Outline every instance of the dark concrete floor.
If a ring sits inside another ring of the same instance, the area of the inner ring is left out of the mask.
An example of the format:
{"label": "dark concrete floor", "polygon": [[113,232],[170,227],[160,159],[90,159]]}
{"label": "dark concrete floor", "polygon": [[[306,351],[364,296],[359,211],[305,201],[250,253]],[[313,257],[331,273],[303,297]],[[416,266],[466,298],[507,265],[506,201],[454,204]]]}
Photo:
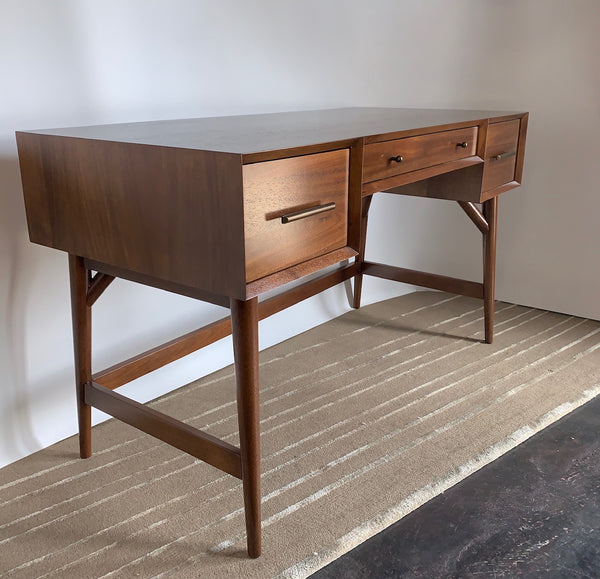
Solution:
{"label": "dark concrete floor", "polygon": [[600,398],[586,404],[439,496],[313,575],[312,579],[515,577],[548,578],[600,578]]}

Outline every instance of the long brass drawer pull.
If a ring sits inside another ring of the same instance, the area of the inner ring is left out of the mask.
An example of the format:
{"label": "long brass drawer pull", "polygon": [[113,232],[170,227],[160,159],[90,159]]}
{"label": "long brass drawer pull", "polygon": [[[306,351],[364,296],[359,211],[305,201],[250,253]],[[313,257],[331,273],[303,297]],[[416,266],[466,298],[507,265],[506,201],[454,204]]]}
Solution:
{"label": "long brass drawer pull", "polygon": [[503,152],[498,154],[491,157],[492,160],[499,160],[512,156],[516,155],[516,151],[511,151],[513,152]]}
{"label": "long brass drawer pull", "polygon": [[336,206],[335,202],[325,204],[312,207],[302,210],[283,215],[281,217],[281,222],[283,224],[295,221],[318,214],[333,210],[334,210]]}

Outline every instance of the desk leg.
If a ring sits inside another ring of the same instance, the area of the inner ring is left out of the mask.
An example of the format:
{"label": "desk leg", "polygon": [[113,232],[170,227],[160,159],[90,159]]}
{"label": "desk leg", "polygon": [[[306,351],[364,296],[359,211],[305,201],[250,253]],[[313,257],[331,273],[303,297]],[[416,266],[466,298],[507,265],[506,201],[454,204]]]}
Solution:
{"label": "desk leg", "polygon": [[483,237],[484,259],[484,272],[483,276],[484,296],[484,312],[485,342],[491,344],[493,341],[494,317],[495,281],[496,245],[497,219],[498,197],[493,197],[483,203],[483,213],[489,227],[489,231]]}
{"label": "desk leg", "polygon": [[76,382],[77,405],[78,413],[80,458],[89,458],[91,454],[91,406],[84,403],[84,385],[91,380],[91,307],[87,305],[87,271],[81,257],[69,254],[69,265],[71,300]]}
{"label": "desk leg", "polygon": [[[359,249],[359,253],[356,258],[357,262],[362,264],[365,256],[368,215],[372,199],[372,195],[367,197],[362,198],[361,228],[361,232]],[[363,274],[359,272],[354,278],[353,308],[357,309],[360,308]]]}
{"label": "desk leg", "polygon": [[258,298],[245,301],[230,299],[237,393],[237,401],[242,469],[242,475],[248,550],[249,556],[253,558],[259,557],[261,553],[261,508],[260,463],[259,383],[258,364]]}

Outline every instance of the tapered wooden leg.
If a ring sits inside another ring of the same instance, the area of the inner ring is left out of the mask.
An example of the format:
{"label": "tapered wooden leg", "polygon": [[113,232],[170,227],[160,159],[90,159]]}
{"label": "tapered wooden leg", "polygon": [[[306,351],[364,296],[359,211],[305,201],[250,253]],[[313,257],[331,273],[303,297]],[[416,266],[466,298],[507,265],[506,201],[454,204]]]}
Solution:
{"label": "tapered wooden leg", "polygon": [[237,392],[237,401],[242,469],[242,475],[248,550],[249,556],[253,558],[259,557],[261,553],[261,510],[259,392],[258,355],[258,299],[254,298],[247,301],[231,299],[231,313]]}
{"label": "tapered wooden leg", "polygon": [[484,258],[484,269],[483,279],[484,291],[484,312],[485,342],[489,344],[493,343],[494,319],[495,281],[496,245],[497,219],[498,197],[493,197],[483,203],[483,214],[489,226],[489,231],[483,235]]}
{"label": "tapered wooden leg", "polygon": [[92,452],[91,443],[91,406],[84,403],[84,385],[91,380],[91,308],[86,302],[88,282],[86,269],[82,258],[69,254],[69,265],[74,349],[79,436],[80,458],[89,458]]}
{"label": "tapered wooden leg", "polygon": [[[362,198],[361,229],[361,233],[359,249],[359,253],[356,259],[358,263],[362,263],[364,260],[366,245],[366,238],[368,219],[368,214],[372,199],[372,196]],[[357,309],[360,307],[362,287],[363,274],[359,272],[354,278],[353,308]]]}

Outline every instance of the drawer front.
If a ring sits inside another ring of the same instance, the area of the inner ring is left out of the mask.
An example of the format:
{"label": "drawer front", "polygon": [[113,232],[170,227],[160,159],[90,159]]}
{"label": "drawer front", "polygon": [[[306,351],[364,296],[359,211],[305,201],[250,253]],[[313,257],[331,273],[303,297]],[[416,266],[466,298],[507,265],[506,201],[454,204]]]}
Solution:
{"label": "drawer front", "polygon": [[477,127],[470,127],[465,129],[459,129],[365,145],[364,151],[363,174],[365,183],[416,170],[475,155],[477,143]]}
{"label": "drawer front", "polygon": [[505,184],[509,183],[514,180],[520,127],[520,120],[515,120],[502,122],[489,125],[488,130],[482,190],[485,192]]}
{"label": "drawer front", "polygon": [[347,245],[347,207],[349,164],[349,149],[334,151],[245,165],[243,169],[243,187],[246,275],[246,281],[250,282],[315,257],[343,247]]}

